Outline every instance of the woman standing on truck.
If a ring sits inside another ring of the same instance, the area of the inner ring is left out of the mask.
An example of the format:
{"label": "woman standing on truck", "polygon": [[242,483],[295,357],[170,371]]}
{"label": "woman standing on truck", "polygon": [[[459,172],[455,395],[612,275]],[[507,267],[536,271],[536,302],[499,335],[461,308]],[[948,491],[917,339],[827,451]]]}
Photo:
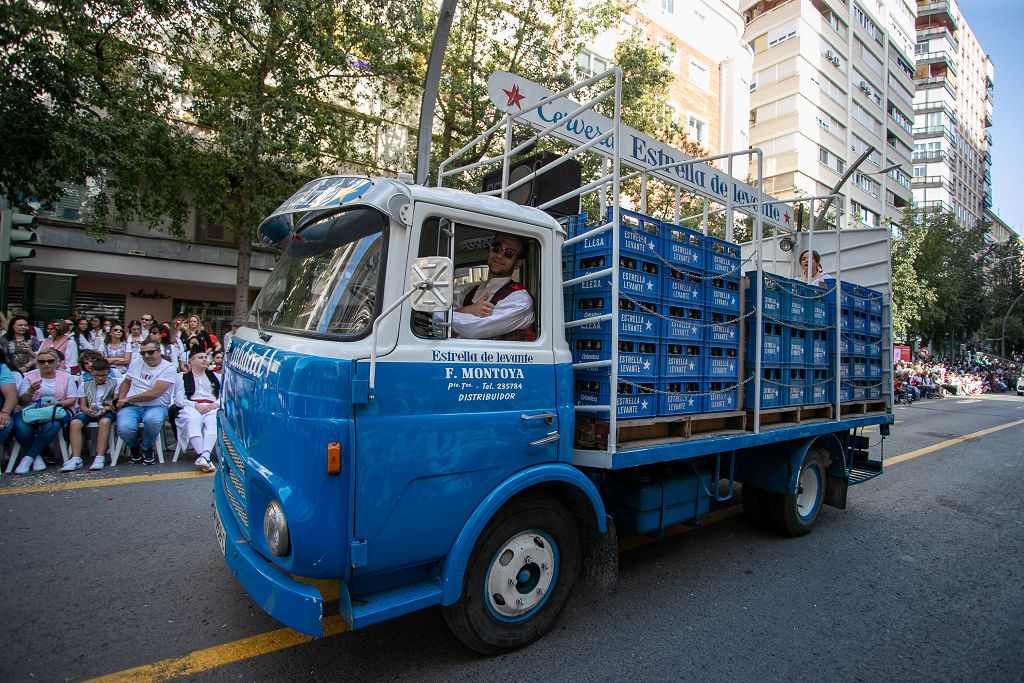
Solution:
{"label": "woman standing on truck", "polygon": [[801,253],[799,260],[800,267],[798,279],[813,285],[821,285],[825,280],[830,278],[824,272],[822,267],[820,254],[816,251],[809,251],[813,259],[813,265],[808,270],[808,251],[806,250]]}

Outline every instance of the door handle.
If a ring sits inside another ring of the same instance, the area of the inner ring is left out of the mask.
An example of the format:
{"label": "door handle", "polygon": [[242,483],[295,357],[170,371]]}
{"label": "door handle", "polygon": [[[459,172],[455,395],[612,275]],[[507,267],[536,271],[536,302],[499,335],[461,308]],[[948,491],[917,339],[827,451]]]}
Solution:
{"label": "door handle", "polygon": [[520,419],[524,421],[538,420],[543,419],[550,425],[557,416],[556,413],[548,412],[533,415],[525,414],[521,414]]}
{"label": "door handle", "polygon": [[560,440],[560,433],[556,431],[547,434],[544,438],[534,441],[528,443],[529,446],[535,446],[542,445],[554,442]]}

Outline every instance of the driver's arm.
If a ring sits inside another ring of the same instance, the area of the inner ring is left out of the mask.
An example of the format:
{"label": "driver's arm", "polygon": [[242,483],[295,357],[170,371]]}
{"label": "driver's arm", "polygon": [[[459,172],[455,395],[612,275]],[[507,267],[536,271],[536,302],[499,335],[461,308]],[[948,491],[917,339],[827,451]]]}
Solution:
{"label": "driver's arm", "polygon": [[534,306],[532,297],[525,289],[513,292],[496,304],[490,316],[482,317],[456,311],[452,312],[452,330],[463,338],[484,339],[498,336],[529,326],[534,320]]}

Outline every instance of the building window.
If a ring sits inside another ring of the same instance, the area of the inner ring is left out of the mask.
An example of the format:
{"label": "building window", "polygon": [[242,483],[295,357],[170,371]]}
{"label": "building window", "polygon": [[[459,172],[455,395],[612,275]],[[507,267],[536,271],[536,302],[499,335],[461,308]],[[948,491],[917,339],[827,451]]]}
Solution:
{"label": "building window", "polygon": [[658,51],[665,59],[669,68],[673,75],[678,74],[679,68],[679,57],[678,52],[672,43],[664,39],[658,39],[657,44]]}
{"label": "building window", "polygon": [[669,14],[674,14],[674,0],[661,0],[661,6],[663,11]]}
{"label": "building window", "polygon": [[708,137],[708,125],[707,121],[691,115],[688,120],[687,132],[689,137],[695,141],[703,145],[707,143]]}
{"label": "building window", "polygon": [[592,76],[605,71],[609,68],[609,61],[593,52],[587,49],[583,49],[577,57],[577,65],[583,74],[588,76]]}
{"label": "building window", "polygon": [[708,66],[690,57],[689,64],[689,81],[694,85],[706,91],[710,88],[709,70]]}

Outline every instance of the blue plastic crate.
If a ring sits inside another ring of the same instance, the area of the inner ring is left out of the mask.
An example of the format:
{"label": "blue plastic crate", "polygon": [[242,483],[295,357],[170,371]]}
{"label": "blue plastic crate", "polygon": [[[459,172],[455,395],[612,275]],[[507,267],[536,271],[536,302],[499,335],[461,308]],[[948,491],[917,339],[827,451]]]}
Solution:
{"label": "blue plastic crate", "polygon": [[[620,239],[620,254],[627,254],[656,262],[661,254],[661,225],[659,220],[633,212],[621,210],[622,217],[618,228]],[[611,255],[613,234],[611,228],[596,235],[584,239],[574,245],[577,257],[588,255]],[[574,232],[568,233],[574,237],[599,227],[595,224],[576,223]],[[611,221],[611,207],[609,207],[607,221]]]}
{"label": "blue plastic crate", "polygon": [[662,348],[659,361],[659,371],[661,376],[666,379],[679,377],[692,378],[699,378],[703,376],[707,349],[702,342],[666,342]]}
{"label": "blue plastic crate", "polygon": [[[661,319],[658,312],[660,305],[658,301],[620,297],[618,318],[620,335],[649,336],[658,337],[661,333]],[[577,295],[571,319],[576,320],[608,314],[611,312],[611,300],[610,293],[593,293],[585,295]],[[586,324],[573,329],[580,331],[609,332],[610,326],[608,321]]]}
{"label": "blue plastic crate", "polygon": [[[633,297],[656,299],[660,296],[661,264],[651,260],[645,260],[631,254],[623,254],[619,260],[619,287],[621,292]],[[579,276],[610,267],[610,257],[606,254],[579,255],[576,261],[575,276]],[[576,284],[574,290],[576,294],[581,295],[596,292],[610,292],[610,279],[600,278]]]}
{"label": "blue plastic crate", "polygon": [[881,316],[883,308],[883,297],[882,293],[875,290],[865,289],[868,293],[867,310],[869,314],[877,315]]}
{"label": "blue plastic crate", "polygon": [[718,277],[705,278],[704,298],[705,306],[718,308],[718,309],[738,312],[740,308],[740,286],[738,280],[731,280]]}
{"label": "blue plastic crate", "polygon": [[754,310],[760,299],[763,317],[776,321],[785,321],[786,313],[788,307],[789,293],[784,278],[770,273],[763,273],[764,285],[763,289],[759,286],[756,271],[751,271],[746,274],[749,281],[749,289],[745,305],[746,310]]}
{"label": "blue plastic crate", "polygon": [[737,378],[730,379],[718,378],[707,378],[704,400],[703,411],[709,413],[714,412],[733,411],[737,409],[738,403],[738,393]]}
{"label": "blue plastic crate", "polygon": [[842,340],[842,352],[855,356],[867,356],[868,344],[866,335],[854,333],[852,334],[844,334]]}
{"label": "blue plastic crate", "polygon": [[[783,381],[783,368],[778,365],[763,365],[761,371],[761,408],[768,408],[782,407],[783,403],[782,387]],[[756,393],[754,381],[750,381],[746,384],[747,389],[744,395],[744,407],[750,409],[754,408]],[[748,378],[753,376],[753,368],[748,368],[747,374]]]}
{"label": "blue plastic crate", "polygon": [[881,398],[882,394],[882,386],[880,381],[873,381],[866,383],[865,390],[865,400],[877,400]]}
{"label": "blue plastic crate", "polygon": [[805,284],[805,295],[809,297],[807,308],[807,321],[810,326],[817,327],[823,327],[829,324],[829,321],[834,319],[835,313],[835,300],[827,292],[829,291],[824,287],[814,286]]}
{"label": "blue plastic crate", "polygon": [[664,259],[670,263],[683,266],[689,269],[700,270],[705,270],[705,238],[703,234],[691,229],[669,223],[662,223],[663,255]]}
{"label": "blue plastic crate", "polygon": [[867,317],[867,334],[873,337],[881,337],[882,333],[882,319],[880,314],[875,314],[868,312]]}
{"label": "blue plastic crate", "polygon": [[665,416],[687,414],[696,414],[702,412],[703,406],[703,389],[706,383],[698,378],[676,378],[674,379],[663,379],[658,382],[659,396],[658,414]]}
{"label": "blue plastic crate", "polygon": [[734,383],[738,381],[739,369],[738,348],[733,346],[710,345],[706,347],[704,374],[708,379],[725,379]]}
{"label": "blue plastic crate", "polygon": [[707,306],[704,310],[705,326],[704,340],[708,343],[714,345],[723,345],[738,346],[740,342],[739,313]]}
{"label": "blue plastic crate", "polygon": [[[783,339],[784,335],[784,326],[780,323],[772,322],[767,320],[762,323],[761,356],[762,363],[784,363]],[[755,334],[756,326],[749,324],[747,328],[746,344],[748,364],[752,364],[755,358],[755,347],[756,341]]]}
{"label": "blue plastic crate", "polygon": [[866,376],[870,379],[880,379],[883,373],[882,360],[881,358],[869,358],[867,360],[867,369]]}
{"label": "blue plastic crate", "polygon": [[828,368],[810,368],[808,371],[808,378],[806,400],[808,405],[815,405],[834,402],[834,383],[830,379]]}
{"label": "blue plastic crate", "polygon": [[823,329],[813,329],[807,331],[806,344],[807,342],[807,349],[805,355],[805,362],[811,365],[816,366],[828,365],[831,358],[835,351],[831,333],[827,330]]}
{"label": "blue plastic crate", "polygon": [[849,376],[854,379],[864,379],[868,377],[868,363],[866,357],[856,356],[851,356],[850,371]]}
{"label": "blue plastic crate", "polygon": [[784,319],[794,325],[806,325],[813,316],[811,307],[812,301],[806,293],[807,285],[794,280],[787,280],[785,283],[789,290],[786,299],[786,307],[784,310]]}
{"label": "blue plastic crate", "polygon": [[[658,338],[640,338],[619,336],[618,373],[620,377],[654,377],[658,372],[660,342]],[[574,333],[572,349],[574,363],[592,362],[611,359],[611,334],[581,332]],[[578,369],[577,373],[607,374],[608,366]]]}
{"label": "blue plastic crate", "polygon": [[809,363],[809,359],[807,355],[807,343],[808,331],[802,328],[796,327],[785,327],[783,334],[783,346],[784,362],[791,364],[804,364]]}
{"label": "blue plastic crate", "polygon": [[867,312],[853,308],[846,314],[844,321],[845,325],[844,331],[849,332],[859,333],[863,334],[867,332]]}
{"label": "blue plastic crate", "polygon": [[870,358],[882,358],[882,343],[881,339],[871,339],[869,336],[866,347],[866,355]]}
{"label": "blue plastic crate", "polygon": [[702,307],[695,305],[661,301],[659,305],[659,310],[661,318],[661,337],[667,341],[702,341],[704,337],[704,311]]}
{"label": "blue plastic crate", "polygon": [[789,406],[797,406],[807,404],[806,396],[808,372],[807,369],[802,367],[789,367],[785,369],[783,376],[785,385],[782,392],[784,405]]}
{"label": "blue plastic crate", "polygon": [[706,269],[709,274],[717,275],[729,279],[738,281],[741,277],[740,268],[741,262],[739,245],[715,237],[705,236]]}
{"label": "blue plastic crate", "polygon": [[[616,413],[618,418],[631,418],[652,417],[656,415],[658,406],[657,394],[655,394],[656,384],[654,378],[639,378],[628,382],[619,382],[616,403]],[[610,383],[608,377],[593,377],[577,374],[574,383],[574,401],[576,405],[586,406],[591,405],[610,405]],[[600,418],[603,414],[595,413],[595,417]]]}
{"label": "blue plastic crate", "polygon": [[699,271],[666,266],[663,270],[663,280],[661,284],[664,300],[697,306],[703,306],[704,281]]}

